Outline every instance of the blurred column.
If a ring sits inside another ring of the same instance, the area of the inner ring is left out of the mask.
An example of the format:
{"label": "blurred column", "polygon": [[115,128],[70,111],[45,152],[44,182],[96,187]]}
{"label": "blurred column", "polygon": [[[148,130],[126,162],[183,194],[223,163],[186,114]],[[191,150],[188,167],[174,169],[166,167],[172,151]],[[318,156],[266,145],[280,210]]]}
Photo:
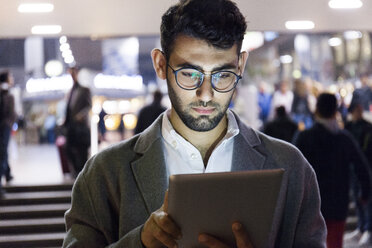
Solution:
{"label": "blurred column", "polygon": [[44,50],[43,46],[44,46],[42,37],[30,37],[25,40],[25,69],[26,73],[35,78],[40,78],[44,77],[44,71],[43,73],[44,63]]}

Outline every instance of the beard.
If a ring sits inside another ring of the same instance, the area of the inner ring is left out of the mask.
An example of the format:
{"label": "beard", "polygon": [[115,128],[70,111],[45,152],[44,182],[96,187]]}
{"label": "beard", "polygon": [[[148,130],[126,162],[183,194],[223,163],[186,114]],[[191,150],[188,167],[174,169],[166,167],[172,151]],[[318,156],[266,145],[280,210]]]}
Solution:
{"label": "beard", "polygon": [[[215,128],[220,122],[224,116],[231,100],[231,98],[226,104],[222,106],[219,104],[212,101],[206,103],[202,101],[193,102],[185,106],[183,106],[182,100],[175,92],[170,84],[167,79],[168,88],[168,92],[170,100],[171,100],[172,106],[180,118],[187,127],[195,131],[202,132],[209,131]],[[217,113],[217,114],[213,116],[207,115],[201,115],[197,117],[193,117],[189,112],[195,107],[213,107]]]}

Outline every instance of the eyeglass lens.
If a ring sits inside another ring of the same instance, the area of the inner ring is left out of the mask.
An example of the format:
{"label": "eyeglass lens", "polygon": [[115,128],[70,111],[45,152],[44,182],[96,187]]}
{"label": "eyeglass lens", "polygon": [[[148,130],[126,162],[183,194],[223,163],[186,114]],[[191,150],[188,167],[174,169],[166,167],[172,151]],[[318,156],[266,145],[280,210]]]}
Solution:
{"label": "eyeglass lens", "polygon": [[[187,89],[192,89],[200,86],[202,83],[204,79],[204,74],[201,72],[197,70],[190,68],[185,68],[178,71],[177,72],[177,80],[179,84],[183,87]],[[212,80],[211,79],[212,84],[215,89],[223,91],[228,90],[232,87],[233,87],[237,79],[236,75],[234,73],[226,71],[221,71],[211,74]]]}

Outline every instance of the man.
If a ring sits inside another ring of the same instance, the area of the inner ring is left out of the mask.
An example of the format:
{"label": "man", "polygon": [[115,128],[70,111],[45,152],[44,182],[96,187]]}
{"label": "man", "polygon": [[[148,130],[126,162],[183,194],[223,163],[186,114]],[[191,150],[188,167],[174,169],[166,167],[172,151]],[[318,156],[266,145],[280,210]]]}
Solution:
{"label": "man", "polygon": [[161,101],[163,96],[160,90],[156,90],[153,94],[153,102],[149,105],[146,106],[140,110],[137,123],[135,130],[135,134],[137,134],[141,132],[151,125],[160,114],[166,110],[166,108],[162,106]]}
{"label": "man", "polygon": [[352,136],[347,132],[339,128],[336,117],[337,113],[337,99],[333,94],[323,93],[318,96],[316,107],[316,124],[311,128],[300,133],[295,140],[294,144],[302,151],[304,155],[309,161],[315,170],[319,184],[322,203],[321,210],[326,222],[328,232],[327,239],[327,248],[337,248],[342,247],[344,230],[346,220],[348,212],[349,198],[349,191],[350,165],[355,170],[362,187],[362,192],[360,201],[365,203],[368,199],[370,187],[370,180],[367,160],[363,155]]}
{"label": "man", "polygon": [[1,179],[4,174],[6,178],[6,181],[11,181],[12,177],[10,173],[10,169],[8,159],[8,146],[11,134],[11,130],[16,118],[15,107],[15,103],[13,95],[9,91],[12,86],[14,81],[12,74],[8,71],[0,73],[0,199],[4,193],[2,189]]}
{"label": "man", "polygon": [[[361,188],[356,176],[352,170],[351,177],[351,185],[353,192],[354,196],[354,200],[356,207],[358,219],[358,226],[356,230],[352,232],[345,235],[345,241],[354,240],[358,241],[358,244],[362,246],[365,245],[372,245],[372,203],[371,198],[365,206],[358,199],[361,192]],[[351,120],[345,124],[345,129],[351,133],[358,143],[362,151],[366,157],[369,163],[370,169],[372,165],[372,125],[363,118],[363,107],[362,103],[354,101],[353,105],[350,105],[348,110],[351,114]]]}
{"label": "man", "polygon": [[293,138],[296,133],[298,129],[298,127],[296,123],[289,117],[286,111],[284,106],[280,106],[275,109],[276,114],[274,119],[273,120],[266,123],[263,129],[263,132],[268,135],[288,142],[292,142]]}
{"label": "man", "polygon": [[68,159],[72,165],[75,175],[76,175],[82,170],[85,163],[88,158],[88,149],[90,145],[89,117],[89,113],[92,105],[91,100],[91,94],[89,89],[80,85],[78,81],[78,73],[79,71],[77,67],[73,67],[68,69],[73,81],[73,86],[69,94],[64,125],[66,129],[67,133],[66,151]]}
{"label": "man", "polygon": [[360,75],[360,79],[361,87],[354,90],[351,103],[350,102],[350,106],[352,106],[358,103],[362,104],[364,111],[371,111],[372,105],[372,89],[369,81],[369,77],[367,73],[363,73]]}
{"label": "man", "polygon": [[275,109],[280,106],[284,106],[287,113],[290,114],[291,112],[292,105],[294,96],[292,91],[289,88],[289,84],[290,84],[288,80],[281,80],[278,85],[278,89],[274,92],[272,98],[271,109],[269,115],[269,119],[273,118],[275,113]]}
{"label": "man", "polygon": [[[153,125],[140,134],[91,158],[75,183],[72,198],[72,207],[66,214],[67,235],[63,247],[177,247],[177,241],[182,235],[182,231],[167,213],[167,199],[165,195],[168,185],[168,179],[170,174],[284,168],[288,176],[288,189],[280,223],[275,223],[273,229],[276,234],[275,247],[324,247],[325,233],[324,221],[320,213],[320,202],[315,174],[310,166],[296,148],[286,143],[272,139],[244,125],[235,114],[227,110],[236,85],[243,73],[247,56],[246,52],[239,53],[246,28],[246,22],[236,5],[228,0],[190,0],[180,2],[172,7],[163,15],[161,27],[161,42],[163,51],[155,48],[152,52],[153,64],[158,77],[166,79],[172,107],[158,118]],[[231,226],[239,248],[250,247],[249,235],[240,223],[236,222]],[[227,247],[217,239],[207,234],[201,234],[198,238],[201,244],[207,247]]]}

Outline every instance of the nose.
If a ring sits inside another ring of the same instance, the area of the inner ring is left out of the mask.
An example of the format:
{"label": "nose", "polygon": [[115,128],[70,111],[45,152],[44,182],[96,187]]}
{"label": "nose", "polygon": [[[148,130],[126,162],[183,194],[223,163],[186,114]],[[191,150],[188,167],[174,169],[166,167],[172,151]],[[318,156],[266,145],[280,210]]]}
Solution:
{"label": "nose", "polygon": [[211,101],[214,95],[214,91],[211,84],[211,75],[206,75],[204,78],[204,80],[199,88],[197,88],[196,93],[197,97],[202,101],[207,103],[207,102]]}

